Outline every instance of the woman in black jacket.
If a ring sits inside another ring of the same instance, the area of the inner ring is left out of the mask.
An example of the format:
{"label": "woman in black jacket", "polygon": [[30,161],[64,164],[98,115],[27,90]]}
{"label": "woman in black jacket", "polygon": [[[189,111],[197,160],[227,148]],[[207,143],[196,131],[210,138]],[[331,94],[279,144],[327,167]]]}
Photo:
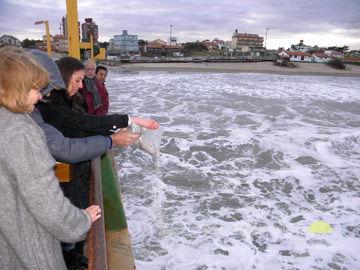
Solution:
{"label": "woman in black jacket", "polygon": [[[44,97],[44,102],[38,103],[38,108],[42,115],[44,121],[52,125],[62,132],[64,136],[71,138],[82,138],[91,135],[108,135],[113,130],[121,128],[125,128],[132,123],[136,123],[149,129],[157,129],[159,125],[156,121],[150,119],[136,118],[118,114],[108,115],[90,115],[84,112],[76,101],[78,89],[82,87],[82,81],[85,73],[84,66],[79,60],[71,57],[65,57],[57,61],[58,68],[68,90],[53,90],[48,97]],[[84,210],[89,204],[90,161],[78,163],[73,165],[73,178],[70,182],[64,183],[60,183],[66,197],[75,205]],[[64,256],[69,268],[76,267],[77,261],[74,261],[74,246],[64,244]],[[124,132],[124,145],[129,145],[135,142],[139,135]],[[82,245],[81,243],[77,251],[81,253]]]}

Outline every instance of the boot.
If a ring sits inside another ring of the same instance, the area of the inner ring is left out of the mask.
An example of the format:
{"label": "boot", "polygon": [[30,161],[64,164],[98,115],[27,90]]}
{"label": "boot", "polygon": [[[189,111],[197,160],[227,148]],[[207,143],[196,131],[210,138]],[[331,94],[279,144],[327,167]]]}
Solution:
{"label": "boot", "polygon": [[81,241],[76,243],[76,249],[78,261],[80,265],[81,266],[87,268],[88,268],[88,258],[83,255],[84,243],[84,241]]}
{"label": "boot", "polygon": [[78,261],[77,253],[76,252],[76,248],[74,248],[66,252],[63,248],[63,254],[66,265],[68,269],[69,270],[83,270],[80,265]]}

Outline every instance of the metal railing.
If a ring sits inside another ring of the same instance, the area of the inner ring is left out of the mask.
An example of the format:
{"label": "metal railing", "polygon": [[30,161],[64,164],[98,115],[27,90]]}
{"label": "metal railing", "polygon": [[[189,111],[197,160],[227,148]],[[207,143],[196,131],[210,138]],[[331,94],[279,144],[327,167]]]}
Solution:
{"label": "metal railing", "polygon": [[102,217],[93,224],[89,233],[88,252],[89,265],[88,268],[90,270],[108,270],[107,255],[106,244],[105,223],[104,212],[103,197],[102,188],[101,165],[100,158],[96,158],[91,161],[91,171],[90,194],[90,205],[94,204],[99,205],[102,210]]}

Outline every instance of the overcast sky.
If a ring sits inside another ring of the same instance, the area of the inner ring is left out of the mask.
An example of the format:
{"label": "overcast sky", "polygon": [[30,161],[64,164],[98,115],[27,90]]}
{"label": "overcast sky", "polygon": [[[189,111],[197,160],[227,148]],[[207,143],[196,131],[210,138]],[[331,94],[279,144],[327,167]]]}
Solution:
{"label": "overcast sky", "polygon": [[[331,46],[350,46],[350,49],[360,49],[360,0],[216,0],[129,0],[125,1],[115,0],[78,0],[78,17],[81,24],[88,16],[93,19],[99,27],[99,41],[107,41],[117,34],[122,34],[122,30],[127,29],[128,33],[138,35],[138,38],[150,41],[157,39],[168,40],[170,33],[170,25],[172,25],[172,36],[177,37],[179,42],[185,42],[218,38],[229,42],[236,28],[241,33],[259,34],[265,38],[267,27],[267,49],[275,49],[282,47],[288,48],[293,44],[298,44],[301,39],[306,45]],[[12,35],[21,40],[26,38],[33,39],[41,39],[45,32],[45,25],[34,25],[34,21],[49,20],[51,34],[59,34],[61,19],[66,13],[66,0],[0,0],[0,37],[4,34]]]}

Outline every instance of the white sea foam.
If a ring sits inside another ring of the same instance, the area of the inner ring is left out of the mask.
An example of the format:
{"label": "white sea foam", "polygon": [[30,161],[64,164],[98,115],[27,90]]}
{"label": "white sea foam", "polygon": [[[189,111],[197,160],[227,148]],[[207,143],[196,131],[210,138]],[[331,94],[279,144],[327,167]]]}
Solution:
{"label": "white sea foam", "polygon": [[[165,129],[162,139],[161,154],[158,169],[151,156],[133,147],[117,150],[116,158],[137,269],[199,269],[360,269],[360,255],[357,251],[360,235],[359,163],[360,155],[360,78],[292,76],[253,74],[178,73],[154,72],[124,73],[110,70],[106,85],[110,93],[110,111],[156,119]],[[320,220],[329,223],[333,230],[333,234],[309,234],[308,230],[311,224]]]}

